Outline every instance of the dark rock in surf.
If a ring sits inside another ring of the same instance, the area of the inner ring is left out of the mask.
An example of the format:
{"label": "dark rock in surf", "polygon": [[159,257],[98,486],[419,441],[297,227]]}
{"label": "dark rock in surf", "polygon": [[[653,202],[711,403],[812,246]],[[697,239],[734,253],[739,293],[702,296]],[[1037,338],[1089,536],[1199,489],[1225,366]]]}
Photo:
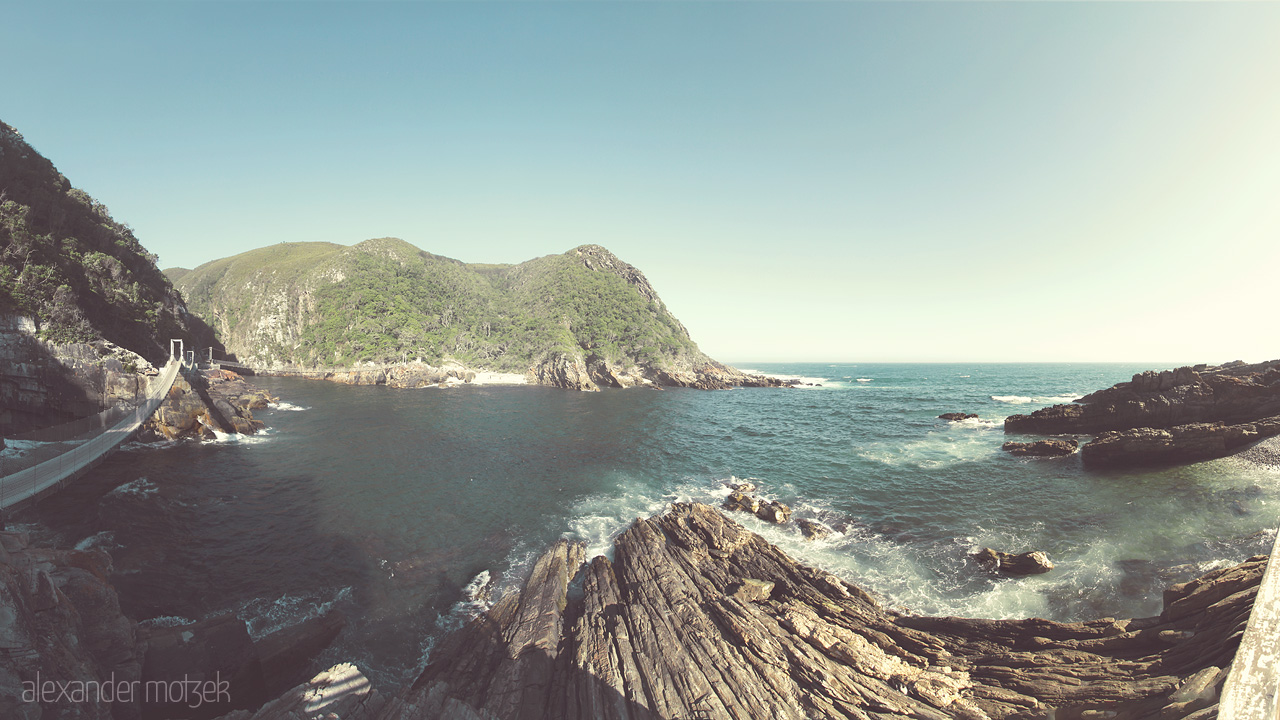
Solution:
{"label": "dark rock in surf", "polygon": [[1012,554],[994,550],[990,548],[984,548],[973,556],[974,560],[981,566],[990,571],[1015,576],[1021,576],[1047,573],[1055,567],[1044,552],[1034,551],[1018,554]]}
{"label": "dark rock in surf", "polygon": [[806,540],[812,541],[824,539],[828,537],[832,534],[832,530],[822,523],[806,518],[800,518],[796,522]]}
{"label": "dark rock in surf", "polygon": [[941,419],[954,422],[961,421],[968,419],[976,419],[980,416],[976,414],[969,414],[961,412],[953,412],[949,413],[945,413],[937,417]]}
{"label": "dark rock in surf", "polygon": [[141,679],[144,687],[153,682],[152,687],[184,687],[181,683],[189,681],[227,683],[227,694],[222,698],[212,697],[223,702],[211,702],[194,709],[189,707],[185,693],[166,694],[164,698],[149,698],[149,702],[142,703],[142,719],[180,717],[212,718],[232,710],[256,707],[268,699],[262,679],[262,666],[243,621],[230,613],[193,624],[173,627],[144,629],[140,634],[147,645]]}
{"label": "dark rock in surf", "polygon": [[308,678],[311,664],[315,657],[329,646],[346,625],[346,618],[341,612],[332,611],[322,616],[309,619],[293,626],[276,631],[254,643],[254,652],[258,656],[263,673],[262,680],[268,696],[276,696]]}
{"label": "dark rock in surf", "polygon": [[764,521],[776,524],[784,524],[789,521],[792,511],[790,507],[778,501],[762,502],[760,508],[754,513],[757,517]]}
{"label": "dark rock in surf", "polygon": [[726,509],[754,514],[758,512],[761,508],[761,502],[759,498],[746,492],[740,491],[734,491],[728,497],[723,505]]}
{"label": "dark rock in surf", "polygon": [[1078,449],[1078,442],[1073,439],[1048,439],[1026,443],[1009,441],[1000,446],[1002,450],[1016,456],[1047,457],[1060,457],[1070,455]]}

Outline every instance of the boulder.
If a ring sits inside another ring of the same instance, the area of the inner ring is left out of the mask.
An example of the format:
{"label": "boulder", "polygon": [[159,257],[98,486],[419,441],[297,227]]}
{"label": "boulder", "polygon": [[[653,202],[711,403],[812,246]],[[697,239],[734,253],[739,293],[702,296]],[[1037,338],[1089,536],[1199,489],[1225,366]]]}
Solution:
{"label": "boulder", "polygon": [[333,611],[326,614],[277,631],[255,642],[254,650],[259,659],[263,674],[263,685],[269,696],[274,696],[303,681],[308,677],[312,660],[329,646],[346,625],[346,618],[341,612]]}
{"label": "boulder", "polygon": [[796,521],[805,539],[811,541],[820,540],[829,537],[832,533],[831,529],[819,522],[811,519],[801,518]]}
{"label": "boulder", "polygon": [[774,582],[750,578],[744,579],[731,590],[730,595],[744,602],[762,602],[768,599],[776,586]]}
{"label": "boulder", "polygon": [[1027,443],[1010,441],[1002,444],[1002,450],[1016,456],[1049,457],[1058,457],[1070,455],[1075,452],[1078,447],[1078,442],[1073,439],[1047,439]]}
{"label": "boulder", "polygon": [[762,520],[776,524],[784,524],[789,521],[792,511],[790,507],[778,501],[768,501],[761,504],[758,510],[755,511],[755,515]]}
{"label": "boulder", "polygon": [[953,412],[949,413],[945,413],[937,417],[941,419],[954,422],[969,419],[975,419],[979,417],[977,414],[968,414],[961,412]]}
{"label": "boulder", "polygon": [[740,491],[734,491],[728,496],[723,505],[726,509],[754,514],[758,512],[761,508],[761,502],[759,498],[746,492]]}
{"label": "boulder", "polygon": [[1053,569],[1054,565],[1043,551],[1034,551],[1018,554],[1012,554],[994,550],[990,548],[984,548],[973,556],[974,560],[981,566],[993,572],[997,572],[1009,575],[1021,576],[1046,573]]}
{"label": "boulder", "polygon": [[[141,677],[144,687],[167,688],[163,697],[151,696],[142,704],[143,720],[167,718],[212,718],[235,709],[256,707],[268,699],[262,679],[263,669],[243,621],[230,613],[189,625],[147,629],[142,633],[147,646]],[[221,682],[226,691],[220,698],[215,690],[213,701],[192,709],[185,693],[183,681],[213,682],[216,689]]]}

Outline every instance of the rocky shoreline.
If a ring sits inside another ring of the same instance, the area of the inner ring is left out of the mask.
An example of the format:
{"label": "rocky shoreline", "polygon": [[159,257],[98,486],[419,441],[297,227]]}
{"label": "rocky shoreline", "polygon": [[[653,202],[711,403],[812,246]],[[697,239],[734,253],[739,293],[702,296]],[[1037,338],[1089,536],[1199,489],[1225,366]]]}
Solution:
{"label": "rocky shoreline", "polygon": [[580,544],[560,540],[536,562],[519,592],[511,592],[435,649],[431,662],[411,688],[395,696],[381,695],[353,665],[337,665],[258,710],[231,713],[226,720],[280,720],[330,712],[347,720],[598,718],[638,720],[652,718],[1070,718],[1211,718],[1267,561],[1262,555],[1169,588],[1159,617],[1062,623],[1038,619],[996,620],[916,616],[886,609],[860,588],[801,564],[707,505],[676,504],[665,514],[637,521],[615,541],[613,560],[600,556],[587,561]]}
{"label": "rocky shoreline", "polygon": [[1089,434],[1097,436],[1080,450],[1086,467],[1097,468],[1148,466],[1201,461],[1227,456],[1263,439],[1280,435],[1280,360],[1254,364],[1235,362],[1219,366],[1197,365],[1158,372],[1150,371],[1134,375],[1132,380],[1082,397],[1073,403],[1054,405],[1026,415],[1013,415],[1005,419],[1004,432],[1055,435]]}
{"label": "rocky shoreline", "polygon": [[793,387],[800,382],[759,374],[748,374],[715,362],[678,368],[624,367],[611,365],[601,360],[555,355],[532,367],[524,373],[501,373],[449,363],[438,366],[416,361],[396,364],[370,365],[351,368],[301,368],[287,367],[255,369],[257,375],[318,379],[352,385],[381,385],[398,388],[448,387],[462,385],[502,385],[527,384],[582,391],[597,391],[605,387],[620,389],[636,387],[662,388],[727,389],[734,387]]}
{"label": "rocky shoreline", "polygon": [[166,399],[140,430],[139,437],[142,441],[173,440],[189,437],[212,440],[218,432],[227,433],[253,434],[265,427],[262,422],[254,419],[252,411],[265,408],[278,399],[249,383],[236,373],[225,370],[209,370],[176,379]]}
{"label": "rocky shoreline", "polygon": [[[135,719],[178,717],[271,720],[334,717],[350,720],[418,720],[776,718],[1072,719],[1211,718],[1268,560],[1260,555],[1168,588],[1158,617],[1062,623],[1039,619],[999,620],[920,616],[886,608],[864,590],[798,562],[710,505],[676,504],[660,515],[637,521],[614,542],[613,557],[586,558],[582,543],[559,540],[535,562],[524,582],[437,646],[416,682],[399,693],[382,693],[352,664],[339,664],[303,682],[307,668],[343,628],[343,617],[332,612],[253,642],[242,621],[227,615],[171,627],[140,627],[122,614],[110,581],[111,557],[105,552],[32,548],[23,533],[0,533],[0,633],[0,717]],[[28,702],[23,694],[35,681],[171,683],[181,679],[227,683],[227,697],[198,708],[141,698],[94,702]]]}

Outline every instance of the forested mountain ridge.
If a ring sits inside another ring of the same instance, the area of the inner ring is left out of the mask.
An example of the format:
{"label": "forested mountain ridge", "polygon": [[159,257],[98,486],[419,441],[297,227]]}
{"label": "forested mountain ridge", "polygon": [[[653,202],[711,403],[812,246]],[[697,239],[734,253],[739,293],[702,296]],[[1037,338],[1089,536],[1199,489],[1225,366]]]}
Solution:
{"label": "forested mountain ridge", "polygon": [[431,364],[456,363],[471,369],[525,374],[531,382],[584,389],[641,384],[723,387],[732,384],[762,384],[705,356],[680,322],[670,313],[641,271],[598,245],[584,245],[562,254],[540,257],[515,265],[468,264],[424,251],[396,238],[378,238],[348,247],[329,243],[282,243],[211,262],[191,270],[166,270],[195,313],[212,325],[227,349],[248,365],[267,370],[294,368],[348,368],[418,361]]}

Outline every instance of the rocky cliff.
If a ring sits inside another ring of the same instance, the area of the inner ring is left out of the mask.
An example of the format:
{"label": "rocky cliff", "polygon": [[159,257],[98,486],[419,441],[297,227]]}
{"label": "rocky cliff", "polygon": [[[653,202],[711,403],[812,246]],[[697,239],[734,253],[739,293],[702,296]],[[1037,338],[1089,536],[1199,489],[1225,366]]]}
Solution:
{"label": "rocky cliff", "polygon": [[96,413],[119,402],[132,400],[153,365],[161,365],[168,356],[169,338],[183,339],[189,348],[217,345],[211,330],[188,312],[181,298],[127,225],[113,219],[105,206],[72,185],[12,127],[0,122],[0,432],[20,433]]}
{"label": "rocky cliff", "polygon": [[768,383],[713,361],[699,350],[682,324],[670,312],[642,272],[596,244],[514,265],[474,265],[427,253],[396,238],[380,238],[348,247],[324,243],[286,243],[215,261],[191,270],[168,270],[194,310],[216,328],[228,351],[260,371],[295,374],[322,373],[360,383],[393,367],[462,368],[466,372],[491,371],[523,375],[532,383],[582,390],[649,385],[705,388]]}
{"label": "rocky cliff", "polygon": [[158,365],[168,354],[168,338],[184,338],[189,347],[208,347],[213,336],[208,328],[188,313],[181,298],[127,225],[113,219],[105,206],[69,183],[50,161],[34,150],[14,128],[0,122],[0,311],[31,318],[42,338],[59,343],[83,343],[104,340],[136,353]]}
{"label": "rocky cliff", "polygon": [[584,563],[581,545],[561,541],[538,560],[520,592],[501,597],[491,609],[437,647],[419,680],[399,697],[380,695],[352,665],[336,666],[257,711],[229,714],[228,720],[294,718],[301,712],[332,712],[346,720],[493,719],[859,718],[978,719],[1055,717],[1061,720],[1214,717],[1218,695],[1252,606],[1266,562],[1264,555],[1168,589],[1162,614],[1153,618],[1060,623],[1037,619],[999,621],[915,616],[885,609],[865,592],[830,575],[805,567],[708,506],[676,504],[667,514],[638,521],[615,541],[613,561],[601,556]]}
{"label": "rocky cliff", "polygon": [[[122,613],[111,579],[111,556],[99,549],[84,551],[33,547],[25,533],[0,531],[0,717],[11,720],[128,720],[158,718],[210,718],[236,708],[255,708],[309,675],[311,660],[332,641],[346,623],[340,615],[331,614],[289,627],[253,642],[243,621],[228,615],[176,627],[142,627]],[[192,681],[203,691],[205,682],[226,682],[209,695],[209,703],[193,694]]]}

